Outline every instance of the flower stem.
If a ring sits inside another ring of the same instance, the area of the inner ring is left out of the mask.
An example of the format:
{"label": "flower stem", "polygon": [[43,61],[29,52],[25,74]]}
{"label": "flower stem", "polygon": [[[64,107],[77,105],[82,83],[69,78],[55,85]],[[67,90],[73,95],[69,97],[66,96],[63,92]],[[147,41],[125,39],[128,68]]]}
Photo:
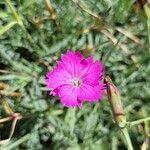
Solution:
{"label": "flower stem", "polygon": [[12,0],[5,0],[8,5],[10,8],[10,9],[12,12],[14,16],[14,17],[18,23],[19,24],[21,25],[22,24],[22,20],[21,20],[19,15],[17,14],[16,10],[11,1]]}
{"label": "flower stem", "polygon": [[128,150],[133,150],[132,142],[131,141],[127,128],[122,128],[121,131],[125,140],[126,141]]}
{"label": "flower stem", "polygon": [[126,123],[126,118],[123,108],[121,101],[120,95],[118,89],[113,83],[111,79],[107,76],[106,78],[105,76],[105,82],[107,86],[107,93],[110,105],[111,105],[112,110],[115,121],[119,128],[123,136],[122,137],[125,142],[125,143],[127,146],[128,150],[133,150],[132,142],[131,141],[128,131],[126,127],[127,121]]}
{"label": "flower stem", "polygon": [[0,29],[0,36],[6,32],[15,25],[18,23],[16,21],[12,21],[8,23]]}
{"label": "flower stem", "polygon": [[132,126],[137,125],[146,121],[150,121],[150,117],[145,117],[147,118],[140,119],[135,121],[129,122],[129,125]]}
{"label": "flower stem", "polygon": [[147,19],[147,30],[148,38],[149,50],[150,52],[150,1],[148,0],[144,7],[144,9]]}

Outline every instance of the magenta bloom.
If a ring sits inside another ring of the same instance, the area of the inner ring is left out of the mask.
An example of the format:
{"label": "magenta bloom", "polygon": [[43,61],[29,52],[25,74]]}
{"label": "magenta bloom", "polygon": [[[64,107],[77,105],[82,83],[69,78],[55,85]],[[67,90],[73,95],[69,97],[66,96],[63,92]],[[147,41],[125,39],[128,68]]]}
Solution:
{"label": "magenta bloom", "polygon": [[101,62],[99,61],[95,61],[94,62],[93,57],[84,58],[80,52],[76,52],[68,51],[67,53],[62,55],[61,60],[57,62],[57,66],[51,71],[47,73],[46,83],[48,88],[50,89],[52,95],[60,97],[61,103],[67,107],[73,107],[77,106],[81,108],[82,106],[82,102],[87,101],[92,102],[92,101],[96,102],[103,98],[102,97],[102,96],[104,92],[104,84],[100,82],[102,80],[103,76],[103,66]]}

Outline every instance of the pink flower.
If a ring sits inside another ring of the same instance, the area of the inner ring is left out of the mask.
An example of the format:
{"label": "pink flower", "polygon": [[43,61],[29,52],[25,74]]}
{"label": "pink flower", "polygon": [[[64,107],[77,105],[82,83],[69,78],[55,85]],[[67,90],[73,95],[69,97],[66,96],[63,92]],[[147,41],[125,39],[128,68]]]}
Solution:
{"label": "pink flower", "polygon": [[93,57],[84,58],[80,52],[75,52],[69,51],[61,56],[61,60],[57,62],[57,66],[51,71],[47,73],[46,77],[46,82],[47,86],[50,90],[52,95],[57,96],[59,96],[62,104],[67,107],[73,107],[77,106],[81,108],[82,106],[82,102],[86,101],[91,102],[93,101],[96,102],[103,98],[102,97],[104,92],[105,86],[101,81],[103,77],[103,66],[101,62],[99,61],[95,61],[94,62]]}

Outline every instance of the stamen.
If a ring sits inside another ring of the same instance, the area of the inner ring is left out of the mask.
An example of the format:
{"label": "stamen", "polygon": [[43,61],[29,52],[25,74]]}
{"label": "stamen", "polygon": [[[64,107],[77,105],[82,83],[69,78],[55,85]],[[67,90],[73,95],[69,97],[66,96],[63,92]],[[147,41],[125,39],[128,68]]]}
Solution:
{"label": "stamen", "polygon": [[79,87],[81,84],[81,80],[77,78],[74,78],[72,81],[73,85]]}

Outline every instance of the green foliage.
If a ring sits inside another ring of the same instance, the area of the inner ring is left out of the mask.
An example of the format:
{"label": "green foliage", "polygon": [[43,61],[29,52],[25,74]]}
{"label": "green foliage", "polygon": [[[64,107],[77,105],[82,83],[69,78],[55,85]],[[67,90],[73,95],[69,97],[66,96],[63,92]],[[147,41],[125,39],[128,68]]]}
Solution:
{"label": "green foliage", "polygon": [[[114,123],[107,97],[100,103],[83,104],[83,108],[69,109],[63,107],[59,102],[59,98],[50,96],[44,82],[45,75],[51,67],[55,66],[57,61],[62,53],[66,52],[68,49],[79,50],[85,54],[90,47],[93,52],[88,55],[94,55],[96,59],[101,59],[104,63],[106,67],[105,74],[109,74],[118,87],[120,91],[127,118],[130,121],[142,118],[150,115],[150,91],[150,55],[148,50],[146,21],[144,17],[143,18],[135,11],[134,7],[137,7],[134,1],[126,0],[115,1],[107,0],[96,1],[98,0],[78,1],[85,8],[92,11],[92,13],[102,17],[102,20],[95,20],[92,15],[88,13],[73,2],[68,0],[52,1],[52,4],[56,11],[57,16],[55,20],[50,19],[50,15],[43,0],[0,0],[0,82],[10,85],[6,92],[10,93],[16,91],[21,93],[21,97],[12,97],[6,96],[5,98],[15,112],[20,112],[24,117],[22,120],[18,121],[15,133],[9,143],[1,146],[1,149],[13,149],[17,150],[21,149],[36,150],[50,149],[63,150],[106,150],[113,149],[111,150],[121,149],[125,147],[120,137],[120,135]],[[131,137],[134,147],[139,149],[145,138],[144,130],[141,125],[141,130],[135,127],[130,128]],[[93,26],[99,29],[106,29],[120,42],[125,45],[129,52],[127,53],[117,44],[113,44],[111,39],[105,35],[101,31],[92,29]],[[115,29],[119,26],[140,39],[140,44],[135,42],[120,32]],[[6,123],[3,128],[0,125],[0,138],[3,139],[9,135],[10,125]],[[6,116],[4,109],[0,107],[1,118]]]}

